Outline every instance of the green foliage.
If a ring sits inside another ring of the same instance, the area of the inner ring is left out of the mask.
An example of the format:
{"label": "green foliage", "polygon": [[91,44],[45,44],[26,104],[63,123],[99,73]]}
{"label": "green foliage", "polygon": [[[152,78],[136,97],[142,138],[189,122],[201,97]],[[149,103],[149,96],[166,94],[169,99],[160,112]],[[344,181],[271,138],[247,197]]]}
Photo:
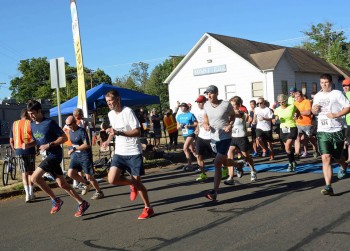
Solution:
{"label": "green foliage", "polygon": [[350,45],[346,42],[346,38],[343,31],[333,31],[333,24],[328,22],[320,23],[316,25],[312,25],[310,31],[302,31],[308,37],[307,41],[303,42],[301,47],[328,61],[326,62],[332,63],[345,68],[350,69],[350,59],[349,55]]}

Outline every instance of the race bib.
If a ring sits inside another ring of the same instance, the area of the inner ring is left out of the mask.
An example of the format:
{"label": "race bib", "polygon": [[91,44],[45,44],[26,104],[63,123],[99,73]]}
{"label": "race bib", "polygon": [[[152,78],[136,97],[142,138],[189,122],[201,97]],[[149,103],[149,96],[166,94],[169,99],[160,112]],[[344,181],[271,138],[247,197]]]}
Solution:
{"label": "race bib", "polygon": [[45,151],[40,151],[40,155],[42,156],[42,160],[45,160],[47,156],[47,152]]}
{"label": "race bib", "polygon": [[217,153],[216,144],[214,140],[211,140],[210,144],[212,149],[214,153]]}
{"label": "race bib", "polygon": [[185,128],[183,129],[182,130],[182,134],[184,135],[188,135],[188,130],[189,129]]}
{"label": "race bib", "polygon": [[232,132],[233,137],[238,137],[239,135],[239,129],[238,128],[234,128],[233,127]]}
{"label": "race bib", "polygon": [[[73,145],[75,144],[71,145],[76,148],[80,146],[78,145]],[[75,150],[75,152],[82,152],[79,150]]]}
{"label": "race bib", "polygon": [[282,133],[290,133],[290,127],[282,127],[281,130],[282,128]]}
{"label": "race bib", "polygon": [[331,119],[325,118],[323,119],[318,119],[318,128],[323,129],[329,129],[331,126]]}

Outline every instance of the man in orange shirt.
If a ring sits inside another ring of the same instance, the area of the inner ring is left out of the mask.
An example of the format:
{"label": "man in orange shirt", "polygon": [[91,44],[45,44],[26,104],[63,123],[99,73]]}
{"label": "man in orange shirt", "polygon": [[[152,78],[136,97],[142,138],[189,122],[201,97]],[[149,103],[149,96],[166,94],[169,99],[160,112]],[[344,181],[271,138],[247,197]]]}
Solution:
{"label": "man in orange shirt", "polygon": [[30,125],[31,121],[26,108],[21,110],[21,119],[14,122],[12,128],[10,132],[10,142],[11,148],[15,150],[16,154],[16,159],[22,173],[22,180],[24,188],[26,195],[25,202],[30,202],[34,200],[35,196],[34,197],[33,183],[31,180],[31,176],[35,170],[35,147],[33,147],[23,150],[21,145],[24,143],[29,143],[33,141],[32,132]]}
{"label": "man in orange shirt", "polygon": [[317,145],[315,137],[313,135],[312,114],[311,109],[311,104],[310,100],[304,98],[302,92],[300,90],[296,91],[294,96],[295,100],[294,104],[298,110],[296,117],[296,124],[298,128],[298,136],[295,142],[295,151],[298,156],[300,152],[301,144],[302,142],[304,146],[304,153],[300,157],[307,157],[307,145],[309,140],[312,145],[313,149],[313,154],[314,158],[317,158]]}

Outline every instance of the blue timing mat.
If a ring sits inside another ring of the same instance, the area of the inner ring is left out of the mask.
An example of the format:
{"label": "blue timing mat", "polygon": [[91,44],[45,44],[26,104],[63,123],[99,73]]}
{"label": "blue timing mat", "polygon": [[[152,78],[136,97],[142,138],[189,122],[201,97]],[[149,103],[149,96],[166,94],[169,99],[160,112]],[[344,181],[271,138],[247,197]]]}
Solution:
{"label": "blue timing mat", "polygon": [[[276,163],[274,164],[255,164],[255,170],[258,172],[267,172],[265,171],[274,172],[287,172],[287,170],[288,164],[284,163]],[[297,165],[296,170],[297,173],[322,173],[322,165],[321,163],[313,164],[304,164],[302,163]],[[337,163],[332,165],[333,169],[333,173],[338,173],[340,167]],[[205,167],[206,171],[213,172],[214,172],[214,165],[210,165]],[[246,166],[242,169],[247,172],[251,172],[249,166]],[[346,173],[350,173],[348,168]]]}

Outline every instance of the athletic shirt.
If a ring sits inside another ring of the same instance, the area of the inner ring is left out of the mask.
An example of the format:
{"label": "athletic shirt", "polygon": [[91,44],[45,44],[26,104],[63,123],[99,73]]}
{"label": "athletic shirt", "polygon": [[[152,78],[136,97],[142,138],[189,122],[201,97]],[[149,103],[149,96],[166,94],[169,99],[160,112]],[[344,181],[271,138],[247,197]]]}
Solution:
{"label": "athletic shirt", "polygon": [[[42,121],[38,123],[38,124],[34,121],[31,122],[31,127],[33,135],[33,137],[36,142],[37,146],[39,146],[50,143],[54,141],[59,137],[63,136],[64,132],[63,131],[55,121],[44,117]],[[46,150],[47,157],[52,158],[50,157],[57,158],[62,158],[62,149],[60,145],[56,145],[58,146],[53,146]]]}
{"label": "athletic shirt", "polygon": [[261,129],[263,131],[270,131],[271,129],[271,121],[264,120],[260,121],[259,118],[264,117],[262,118],[267,118],[271,119],[273,117],[273,113],[270,108],[266,107],[264,108],[256,107],[254,111],[255,114],[257,119],[257,123],[256,127],[257,129]]}
{"label": "athletic shirt", "polygon": [[[139,121],[133,111],[128,107],[123,107],[121,112],[117,112],[112,109],[108,114],[110,124],[113,129],[117,131],[129,131],[140,127]],[[141,145],[138,137],[115,136],[115,154],[127,156],[133,155],[137,155],[142,153]]]}
{"label": "athletic shirt", "polygon": [[[349,112],[346,116],[346,124],[349,125],[350,125],[350,114]],[[349,101],[350,99],[350,91],[346,93],[346,96]]]}
{"label": "athletic shirt", "polygon": [[189,128],[184,128],[184,125],[193,125],[196,120],[197,122],[196,118],[193,113],[189,112],[184,113],[180,114],[179,114],[176,119],[179,124],[182,124],[182,135],[186,137],[187,136],[194,134],[195,129],[193,126]]}
{"label": "athletic shirt", "polygon": [[280,128],[289,128],[296,127],[296,123],[294,119],[294,114],[296,110],[296,107],[293,105],[288,105],[287,107],[283,109],[282,106],[279,106],[279,107],[275,109],[274,114],[279,117],[280,123]]}
{"label": "athletic shirt", "polygon": [[198,122],[199,130],[198,137],[208,140],[211,139],[210,131],[206,131],[203,126],[204,119],[204,115],[206,114],[204,109],[199,109],[195,114],[195,116]]}
{"label": "athletic shirt", "polygon": [[321,91],[316,94],[314,98],[313,105],[319,105],[320,107],[318,115],[318,121],[317,132],[336,132],[341,131],[345,123],[344,116],[337,118],[331,119],[327,117],[327,113],[337,113],[341,111],[344,107],[350,107],[349,101],[341,91],[337,90],[333,90],[330,92],[323,92]]}
{"label": "athletic shirt", "polygon": [[240,137],[244,137],[247,136],[246,119],[244,118],[245,116],[244,113],[240,114],[244,116],[244,117],[238,118],[236,117],[233,125],[232,132],[232,137],[236,138]]}
{"label": "athletic shirt", "polygon": [[216,140],[214,141],[219,141],[227,139],[231,139],[231,132],[225,132],[223,129],[229,125],[229,118],[233,110],[233,108],[230,102],[221,100],[221,102],[218,106],[214,107],[212,105],[210,102],[206,102],[204,106],[204,108],[209,120],[209,124],[211,129],[211,139]]}
{"label": "athletic shirt", "polygon": [[[90,144],[90,143],[88,135],[85,129],[78,127],[76,131],[70,130],[69,133],[70,139],[73,147],[78,147],[81,145],[86,141],[89,146]],[[82,151],[81,150],[77,150],[73,153],[80,155],[78,156],[82,156],[91,157],[92,155],[91,147],[86,150]]]}
{"label": "athletic shirt", "polygon": [[[294,104],[299,111],[302,112],[308,110],[312,111],[311,110],[311,104],[310,100],[306,99],[305,99],[300,102],[296,101],[295,100]],[[302,126],[308,126],[312,125],[312,118],[311,114],[309,115],[300,115],[300,117],[296,120],[296,124]]]}

